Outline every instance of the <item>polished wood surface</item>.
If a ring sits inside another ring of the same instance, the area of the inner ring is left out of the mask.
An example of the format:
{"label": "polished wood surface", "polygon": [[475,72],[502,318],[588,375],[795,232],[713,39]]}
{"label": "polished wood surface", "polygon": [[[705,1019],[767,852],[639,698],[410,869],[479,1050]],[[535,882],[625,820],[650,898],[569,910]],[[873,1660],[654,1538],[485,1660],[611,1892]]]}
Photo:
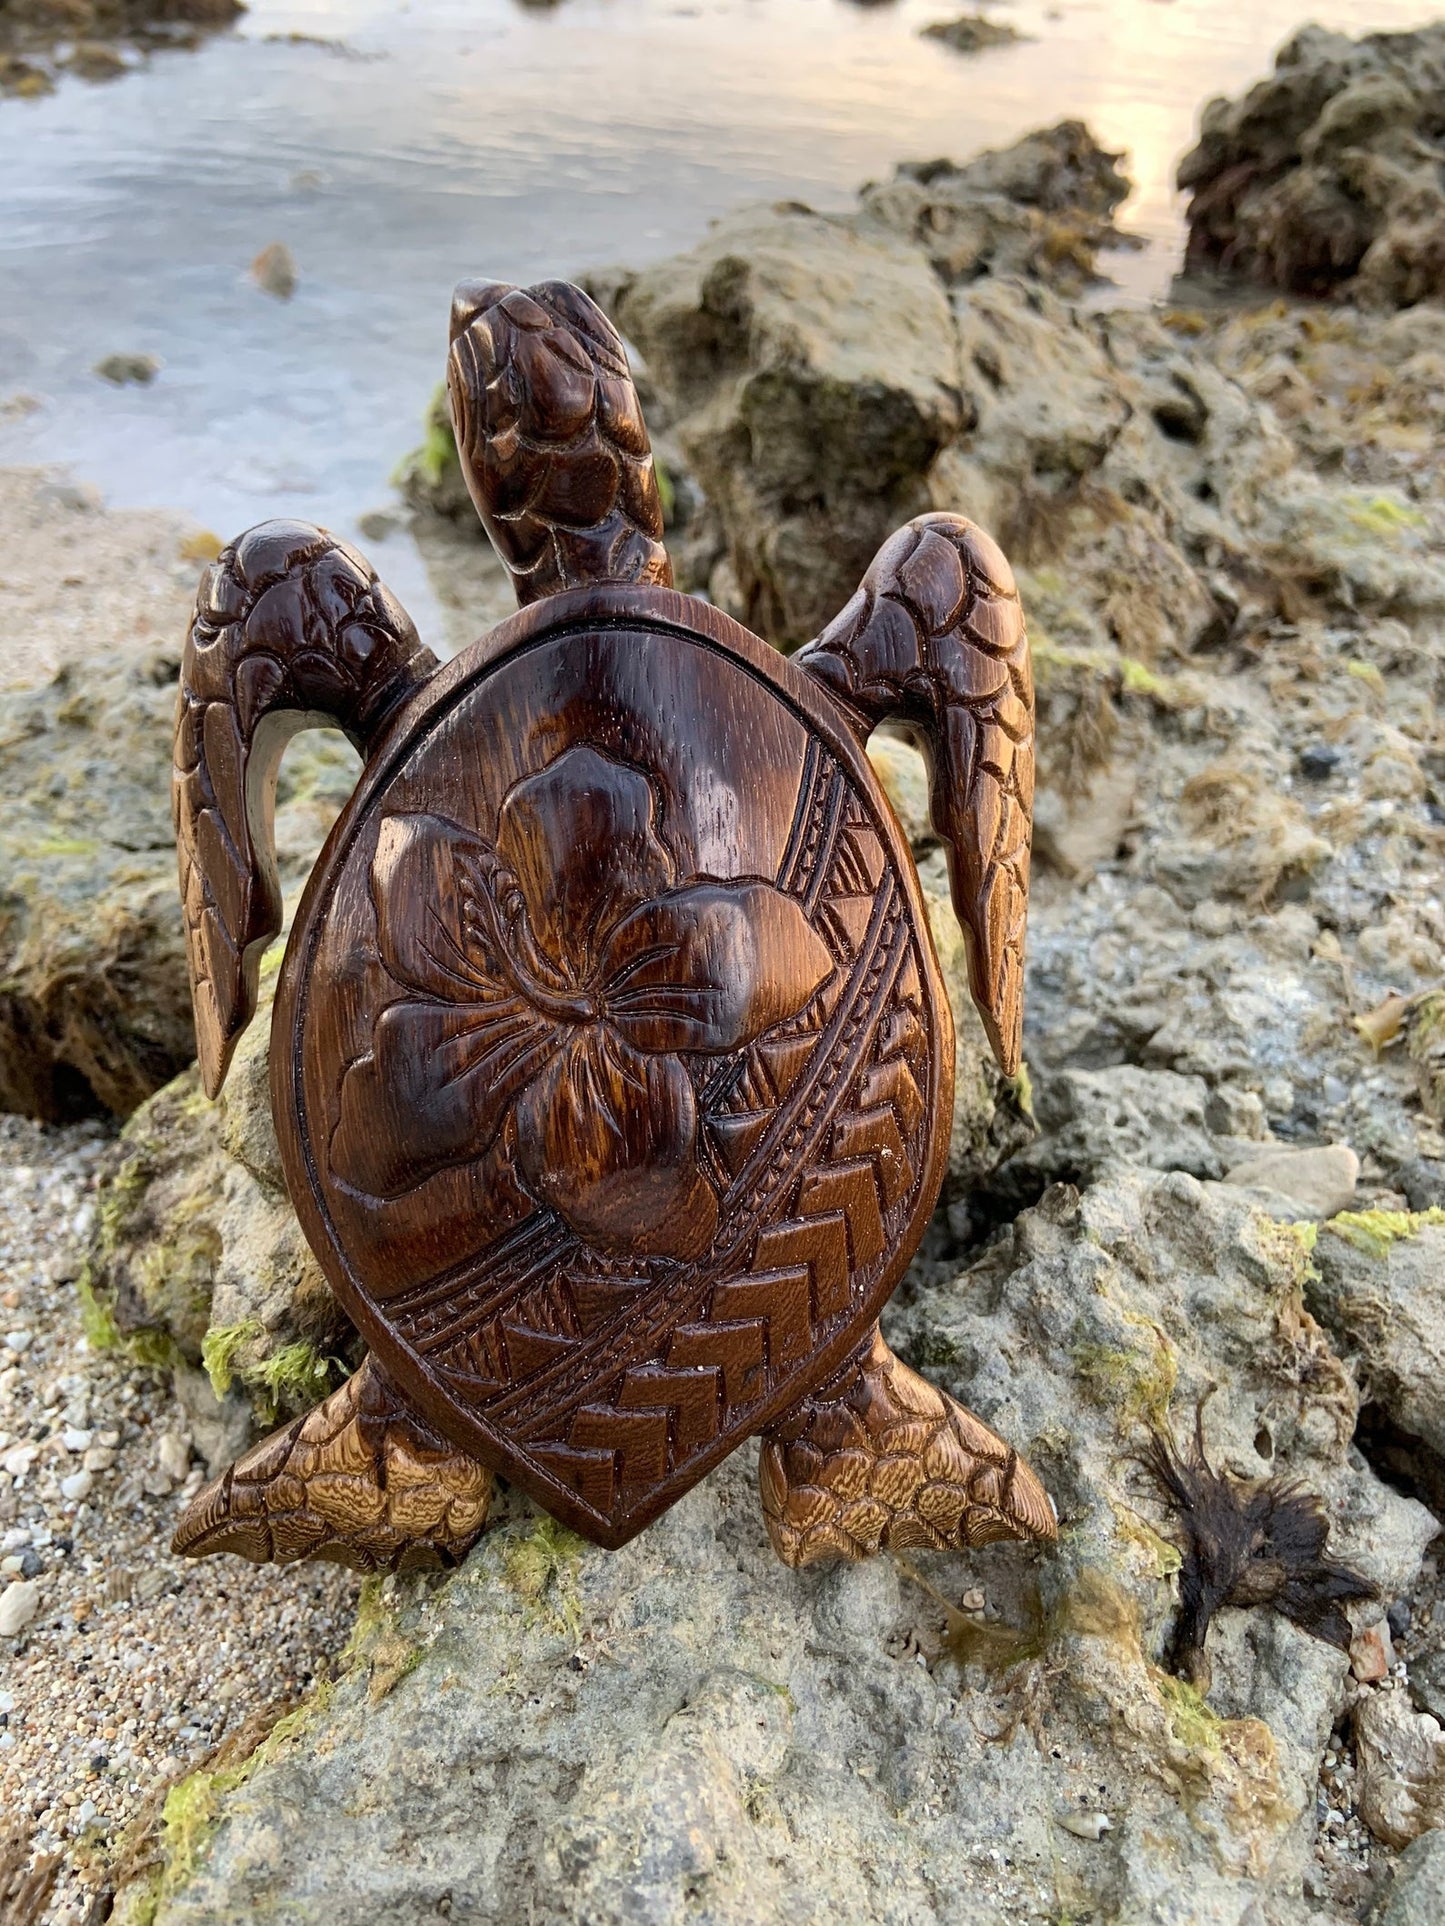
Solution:
{"label": "polished wood surface", "polygon": [[[909,849],[864,752],[870,726],[897,714],[923,733],[981,1012],[1004,1067],[1017,1068],[1033,699],[1021,616],[1006,562],[962,517],[923,517],[887,544],[839,619],[792,663],[717,609],[672,590],[646,433],[616,331],[578,289],[476,284],[457,291],[449,379],[459,445],[477,506],[516,583],[520,612],[439,670],[360,557],[315,529],[270,523],[229,549],[204,583],[183,672],[177,760],[178,827],[207,1088],[215,1089],[250,1010],[248,960],[276,918],[266,813],[280,732],[332,715],[365,754],[362,778],[318,860],[290,936],[272,1020],[272,1104],[289,1187],[308,1238],[372,1354],[356,1380],[202,1492],[177,1535],[182,1550],[339,1557],[373,1567],[456,1557],[483,1523],[488,1466],[602,1545],[623,1544],[746,1437],[762,1431],[768,1527],[789,1562],[911,1544],[1051,1535],[1052,1511],[1031,1473],[988,1429],[891,1358],[875,1320],[922,1237],[946,1163],[952,1103],[953,1026]],[[415,1467],[408,1510],[385,1503],[392,1449]]]}
{"label": "polished wood surface", "polygon": [[968,942],[971,989],[991,1045],[1004,1071],[1013,1076],[1021,1064],[1024,954],[1034,782],[1034,689],[1023,615],[1011,569],[992,539],[960,515],[940,513],[917,518],[890,538],[872,562],[857,593],[820,636],[800,650],[797,662],[858,711],[867,730],[890,716],[914,722],[931,768],[931,817],[947,851],[954,905]]}
{"label": "polished wood surface", "polygon": [[1057,1532],[1050,1501],[1030,1467],[974,1415],[926,1381],[891,1352],[876,1324],[836,1377],[810,1393],[765,1435],[758,1475],[770,1540],[785,1563],[795,1568],[831,1558],[861,1559],[884,1549],[948,1549],[1029,1537],[1049,1539]]}
{"label": "polished wood surface", "polygon": [[594,1539],[619,1544],[858,1343],[921,1235],[942,1178],[951,1110],[952,1028],[909,853],[856,736],[825,692],[721,613],[663,589],[606,585],[534,603],[441,673],[398,715],[338,825],[299,915],[278,991],[273,1105],[301,1219],[339,1297],[396,1380],[448,1432]]}
{"label": "polished wood surface", "polygon": [[406,615],[356,550],[312,525],[275,520],[259,526],[225,549],[203,576],[184,656],[174,742],[173,802],[200,1065],[208,1095],[219,1093],[237,1039],[254,1014],[260,957],[282,928],[282,906],[271,832],[276,778],[285,744],[311,720],[342,727],[363,755],[396,705],[438,666]]}
{"label": "polished wood surface", "polygon": [[672,586],[672,570],[663,542],[663,517],[647,431],[621,339],[601,310],[579,289],[559,281],[528,289],[470,281],[457,288],[452,304],[448,390],[457,446],[468,487],[488,534],[510,573],[519,604],[594,581],[633,581]]}
{"label": "polished wood surface", "polygon": [[318,1559],[366,1572],[447,1567],[457,1565],[484,1529],[493,1486],[490,1472],[421,1419],[371,1357],[322,1404],[245,1453],[190,1504],[176,1535],[175,1550],[196,1557],[226,1552],[259,1563]]}

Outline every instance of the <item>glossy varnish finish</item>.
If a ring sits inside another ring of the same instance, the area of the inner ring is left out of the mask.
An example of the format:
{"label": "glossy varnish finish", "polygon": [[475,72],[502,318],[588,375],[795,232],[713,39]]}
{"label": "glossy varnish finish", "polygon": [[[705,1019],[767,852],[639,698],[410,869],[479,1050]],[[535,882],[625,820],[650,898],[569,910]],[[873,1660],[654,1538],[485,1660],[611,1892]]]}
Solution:
{"label": "glossy varnish finish", "polygon": [[177,734],[177,813],[205,1080],[213,1091],[251,1007],[257,949],[276,924],[266,817],[280,731],[321,713],[341,719],[367,758],[360,784],[319,859],[287,946],[272,1033],[273,1104],[288,1182],[306,1233],[372,1357],[324,1409],[257,1448],[197,1500],[177,1536],[183,1550],[339,1558],[370,1568],[457,1558],[485,1520],[482,1466],[500,1470],[593,1540],[621,1545],[747,1436],[764,1430],[764,1512],[786,1560],[1053,1533],[1045,1494],[1007,1445],[890,1356],[875,1321],[922,1234],[942,1180],[952,1103],[952,1025],[910,854],[863,750],[881,716],[907,716],[933,749],[935,825],[948,840],[976,998],[1001,1061],[1016,1069],[1031,778],[1032,695],[1019,608],[1003,557],[961,517],[927,516],[885,545],[852,604],[793,664],[717,610],[673,591],[646,433],[616,333],[578,290],[470,284],[454,303],[449,377],[459,446],[477,506],[515,580],[521,612],[439,671],[362,560],[321,532],[286,523],[251,532],[207,576],[188,648]]}

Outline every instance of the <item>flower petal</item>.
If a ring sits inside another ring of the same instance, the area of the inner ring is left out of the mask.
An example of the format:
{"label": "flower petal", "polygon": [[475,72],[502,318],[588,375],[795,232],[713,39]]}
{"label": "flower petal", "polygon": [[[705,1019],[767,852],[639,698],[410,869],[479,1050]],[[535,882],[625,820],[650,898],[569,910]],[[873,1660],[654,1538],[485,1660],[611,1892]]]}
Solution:
{"label": "flower petal", "polygon": [[514,784],[501,806],[497,850],[518,879],[527,906],[532,933],[545,954],[576,981],[584,981],[608,928],[633,906],[668,888],[674,879],[672,859],[657,834],[657,798],[650,780],[637,768],[613,760],[587,743],[567,750],[543,770]]}
{"label": "flower petal", "polygon": [[374,1028],[372,1052],[351,1064],[341,1082],[339,1116],[330,1144],[330,1169],[340,1181],[370,1196],[395,1198],[443,1169],[480,1158],[494,1141],[519,1090],[542,1070],[561,1042],[555,1027],[517,997],[468,1006],[401,998],[383,1011]]}
{"label": "flower petal", "polygon": [[381,957],[390,974],[407,987],[445,1002],[458,1003],[504,994],[507,982],[491,932],[491,873],[496,864],[493,850],[475,833],[438,815],[394,814],[383,819],[371,870],[371,892],[376,914]]}
{"label": "flower petal", "polygon": [[657,898],[636,909],[612,930],[601,959],[601,1001],[608,1018],[637,1049],[653,1052],[689,1050],[716,1052],[737,1048],[801,1010],[834,969],[833,957],[796,900],[770,883],[701,882]]}
{"label": "flower petal", "polygon": [[696,1099],[691,1081],[675,1056],[642,1056],[600,1023],[582,1027],[520,1098],[515,1111],[518,1164],[527,1186],[538,1201],[555,1208],[581,1237],[604,1249],[640,1256],[697,1257],[710,1244],[717,1222],[717,1196],[698,1168]]}

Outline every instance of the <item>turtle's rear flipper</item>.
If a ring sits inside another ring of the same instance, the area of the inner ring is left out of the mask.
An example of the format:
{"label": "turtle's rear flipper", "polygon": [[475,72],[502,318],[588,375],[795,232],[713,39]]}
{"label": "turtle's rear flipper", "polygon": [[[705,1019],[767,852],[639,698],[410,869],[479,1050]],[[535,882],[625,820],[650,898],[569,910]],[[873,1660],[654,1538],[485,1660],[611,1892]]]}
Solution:
{"label": "turtle's rear flipper", "polygon": [[960,515],[937,513],[918,517],[888,539],[867,569],[856,595],[795,661],[847,703],[865,733],[890,716],[917,727],[932,765],[931,813],[934,829],[947,846],[954,905],[967,940],[972,992],[992,1048],[1006,1074],[1015,1076],[1020,1066],[1024,936],[1027,909],[1034,774],[1034,696],[1023,616],[1009,564],[991,538]]}
{"label": "turtle's rear flipper", "polygon": [[200,1065],[207,1094],[217,1095],[238,1038],[254,1012],[261,954],[282,927],[282,902],[271,837],[275,781],[285,743],[304,726],[337,725],[364,754],[399,705],[438,665],[419,641],[411,621],[358,552],[315,525],[280,520],[260,524],[229,545],[203,575],[182,662],[174,748],[173,804]]}
{"label": "turtle's rear flipper", "polygon": [[443,1439],[413,1413],[370,1357],[345,1384],[319,1406],[249,1450],[197,1496],[181,1518],[171,1549],[189,1557],[231,1552],[257,1563],[323,1559],[368,1572],[457,1565],[483,1531],[491,1495],[491,1475],[487,1467]]}
{"label": "turtle's rear flipper", "polygon": [[857,1561],[885,1548],[961,1549],[1000,1540],[1054,1540],[1058,1530],[1052,1504],[1030,1467],[978,1419],[914,1372],[891,1352],[876,1324],[863,1348],[844,1371],[805,1399],[763,1436],[759,1483],[768,1531],[780,1559],[794,1568],[833,1556]]}

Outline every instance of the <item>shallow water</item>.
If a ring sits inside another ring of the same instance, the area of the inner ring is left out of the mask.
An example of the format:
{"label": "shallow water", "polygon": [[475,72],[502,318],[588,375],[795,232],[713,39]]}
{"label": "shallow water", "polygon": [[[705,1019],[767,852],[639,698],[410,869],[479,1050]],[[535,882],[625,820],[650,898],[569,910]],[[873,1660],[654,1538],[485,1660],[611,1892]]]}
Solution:
{"label": "shallow water", "polygon": [[[1360,30],[1360,2],[1311,7],[1300,0],[1020,0],[997,11],[1033,39],[968,59],[917,36],[920,25],[959,10],[962,0],[909,0],[869,8],[838,0],[577,0],[540,11],[509,0],[254,0],[241,27],[192,53],[165,53],[105,87],[69,81],[46,100],[0,102],[0,400],[23,392],[41,405],[0,414],[0,461],[67,460],[118,503],[183,505],[225,535],[269,514],[292,512],[354,533],[356,513],[387,503],[389,471],[418,436],[419,411],[442,370],[448,289],[465,273],[525,279],[611,260],[640,261],[692,242],[709,219],[746,198],[788,196],[834,207],[903,158],[968,154],[1069,114],[1087,119],[1104,142],[1127,149],[1136,191],[1122,217],[1151,243],[1114,264],[1128,299],[1163,293],[1178,258],[1182,221],[1171,178],[1206,98],[1256,78],[1303,16]],[[252,256],[275,239],[294,250],[300,283],[289,303],[262,294],[246,273]],[[421,618],[431,602],[408,540],[368,545]],[[153,386],[114,389],[90,371],[112,351],[155,353],[165,366]],[[1369,27],[1417,25],[1430,11],[1402,0],[1370,0]]]}

